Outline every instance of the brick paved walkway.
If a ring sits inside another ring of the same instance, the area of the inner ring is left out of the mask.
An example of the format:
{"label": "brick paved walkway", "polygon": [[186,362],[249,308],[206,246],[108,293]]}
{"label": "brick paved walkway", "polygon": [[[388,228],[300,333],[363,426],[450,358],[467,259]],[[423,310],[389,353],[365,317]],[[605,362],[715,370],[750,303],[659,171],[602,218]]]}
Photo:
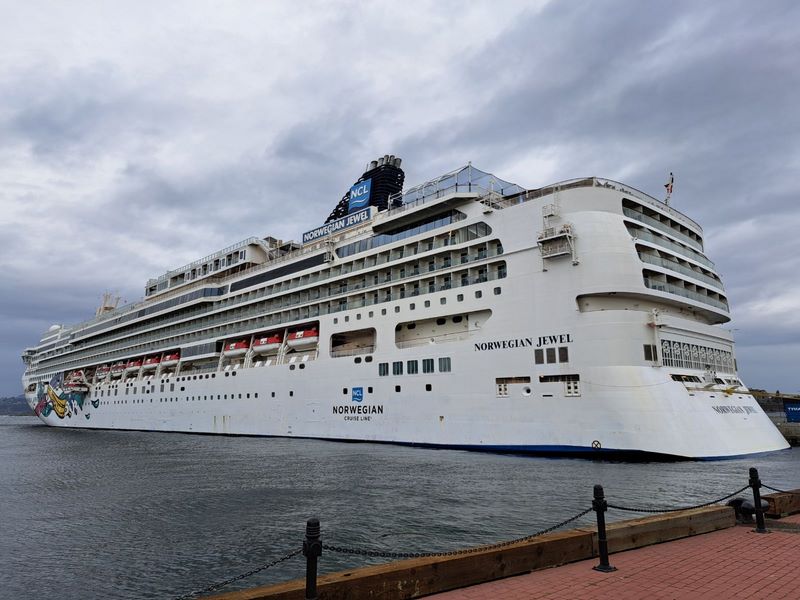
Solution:
{"label": "brick paved walkway", "polygon": [[[544,599],[572,600],[707,599],[800,599],[800,581],[797,572],[800,561],[800,531],[775,530],[767,534],[755,534],[750,527],[738,526],[733,528],[611,555],[609,562],[619,570],[606,575],[590,569],[598,560],[584,561],[431,596],[434,600],[485,600],[498,599],[521,600]],[[798,522],[800,515],[781,520]]]}

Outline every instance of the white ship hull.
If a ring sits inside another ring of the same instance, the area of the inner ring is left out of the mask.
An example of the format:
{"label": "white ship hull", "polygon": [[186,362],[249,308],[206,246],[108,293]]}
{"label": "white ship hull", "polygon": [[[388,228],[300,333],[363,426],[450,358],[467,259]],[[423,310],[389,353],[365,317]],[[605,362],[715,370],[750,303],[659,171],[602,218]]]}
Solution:
{"label": "white ship hull", "polygon": [[[580,254],[547,263],[535,238],[541,226],[542,202],[528,202],[492,211],[474,200],[458,206],[468,217],[457,226],[486,221],[504,248],[501,255],[506,270],[501,277],[315,316],[320,332],[317,348],[294,360],[283,354],[267,365],[257,356],[204,372],[95,382],[81,402],[68,401],[62,411],[45,410],[48,373],[22,381],[37,384],[25,397],[48,426],[290,437],[379,442],[494,451],[601,456],[645,454],[697,459],[731,458],[785,449],[789,446],[744,386],[737,382],[733,360],[727,373],[709,379],[709,368],[669,365],[670,344],[695,344],[695,354],[733,348],[730,333],[713,325],[715,308],[684,299],[681,307],[667,293],[642,286],[642,263],[619,210],[619,192],[593,186],[573,191],[561,200],[572,229],[578,232]],[[439,337],[398,341],[402,324],[452,319],[461,314],[469,324]],[[337,336],[357,327],[375,329],[375,347],[336,353],[332,346]],[[648,362],[641,357],[644,344],[658,348],[658,356]],[[536,350],[549,351],[559,360],[536,363]],[[379,373],[379,364],[392,368],[401,361],[404,373]],[[423,372],[423,362],[433,358],[433,372]],[[244,332],[258,338],[259,328]]]}

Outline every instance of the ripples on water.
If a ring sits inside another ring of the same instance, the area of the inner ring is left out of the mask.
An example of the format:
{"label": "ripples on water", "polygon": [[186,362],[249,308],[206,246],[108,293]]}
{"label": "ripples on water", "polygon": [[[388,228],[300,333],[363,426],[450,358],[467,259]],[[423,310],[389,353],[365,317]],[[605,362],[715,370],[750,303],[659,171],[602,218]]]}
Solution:
{"label": "ripples on water", "polygon": [[[319,516],[326,543],[411,552],[452,549],[528,535],[589,507],[594,483],[602,483],[611,502],[636,506],[699,504],[746,486],[748,467],[758,466],[763,481],[776,487],[800,487],[800,449],[750,459],[713,462],[637,463],[602,462],[574,459],[549,459],[368,444],[351,444],[319,441],[152,433],[61,430],[45,427],[32,418],[0,417],[0,595],[4,598],[160,598],[176,596],[242,572],[300,547],[307,517]],[[304,577],[302,559],[296,558],[224,590]],[[363,558],[325,554],[320,561],[323,572],[367,564]],[[609,519],[622,519],[632,515],[610,512]],[[593,523],[591,514],[578,523]]]}

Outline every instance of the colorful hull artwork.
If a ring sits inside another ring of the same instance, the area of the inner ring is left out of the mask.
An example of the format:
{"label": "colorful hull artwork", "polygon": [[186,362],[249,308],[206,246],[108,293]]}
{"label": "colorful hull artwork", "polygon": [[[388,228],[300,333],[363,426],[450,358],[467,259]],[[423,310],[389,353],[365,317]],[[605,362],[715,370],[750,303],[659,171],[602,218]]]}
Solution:
{"label": "colorful hull artwork", "polygon": [[[54,412],[59,419],[69,418],[82,412],[86,419],[90,419],[90,412],[84,412],[85,391],[67,391],[62,388],[62,377],[56,375],[48,384],[38,383],[36,391],[37,401],[34,411],[37,416],[47,417]],[[99,405],[99,401],[93,399],[91,403],[96,409]]]}

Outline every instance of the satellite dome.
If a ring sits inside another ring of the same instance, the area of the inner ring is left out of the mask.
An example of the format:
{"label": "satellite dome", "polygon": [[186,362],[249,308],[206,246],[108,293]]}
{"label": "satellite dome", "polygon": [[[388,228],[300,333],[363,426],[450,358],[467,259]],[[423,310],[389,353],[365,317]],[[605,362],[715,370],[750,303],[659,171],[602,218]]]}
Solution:
{"label": "satellite dome", "polygon": [[61,327],[61,325],[57,324],[53,324],[48,330],[48,332],[51,332],[59,330]]}

